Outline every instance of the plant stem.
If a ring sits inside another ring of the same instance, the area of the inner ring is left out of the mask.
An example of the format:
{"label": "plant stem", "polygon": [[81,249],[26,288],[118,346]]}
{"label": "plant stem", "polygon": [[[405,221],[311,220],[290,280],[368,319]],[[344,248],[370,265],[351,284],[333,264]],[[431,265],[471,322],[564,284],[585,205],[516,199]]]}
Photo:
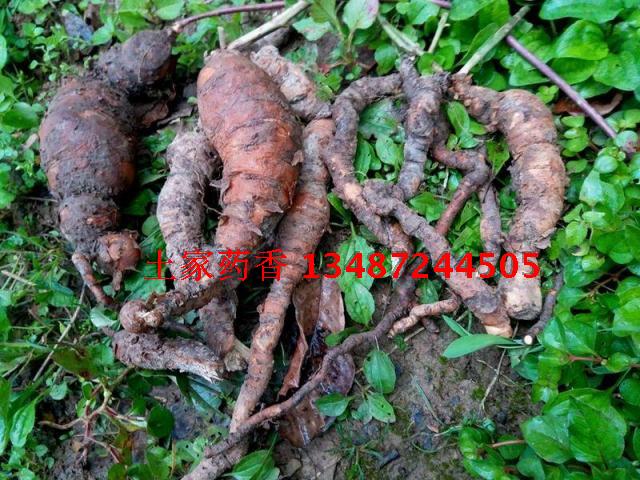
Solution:
{"label": "plant stem", "polygon": [[171,30],[178,33],[188,25],[192,23],[206,18],[231,14],[245,12],[272,10],[281,9],[285,7],[285,1],[273,1],[275,2],[228,7],[224,7],[211,11],[196,15],[177,21],[171,26]]}
{"label": "plant stem", "polygon": [[480,47],[460,70],[459,73],[465,75],[469,74],[472,69],[499,43],[504,39],[515,26],[526,14],[530,10],[530,6],[523,6],[520,10],[495,32],[488,40],[483,43]]}
{"label": "plant stem", "polygon": [[419,56],[424,54],[425,52],[419,45],[403,33],[391,25],[382,15],[378,15],[378,20],[384,30],[392,41],[394,43],[400,48],[413,55]]}
{"label": "plant stem", "polygon": [[228,45],[228,49],[239,49],[250,44],[275,30],[288,24],[288,22],[311,5],[310,3],[305,0],[300,0],[277,15],[270,20],[254,30],[249,32],[235,40]]}
{"label": "plant stem", "polygon": [[[552,81],[556,85],[577,105],[604,131],[606,135],[612,138],[616,138],[616,133],[613,129],[599,113],[575,90],[554,71],[539,58],[525,47],[512,35],[508,35],[505,39],[506,43],[510,46],[526,60]],[[428,0],[432,3],[444,8],[451,8],[451,3],[445,0]],[[631,148],[626,145],[625,152],[630,153]]]}
{"label": "plant stem", "polygon": [[435,50],[444,30],[449,15],[447,11],[444,11],[441,16],[432,40],[430,45],[426,53],[434,53]]}
{"label": "plant stem", "polygon": [[498,448],[506,446],[517,445],[521,445],[526,443],[526,441],[522,439],[514,439],[512,440],[508,440],[495,443],[489,445],[490,447],[495,449]]}

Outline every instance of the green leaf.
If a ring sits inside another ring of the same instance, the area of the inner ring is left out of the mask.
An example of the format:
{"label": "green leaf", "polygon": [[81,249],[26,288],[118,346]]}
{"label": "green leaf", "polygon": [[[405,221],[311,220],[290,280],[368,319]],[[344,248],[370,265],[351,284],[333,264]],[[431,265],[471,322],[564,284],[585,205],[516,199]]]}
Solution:
{"label": "green leaf", "polygon": [[337,417],[343,414],[353,397],[347,397],[339,393],[335,392],[324,396],[316,400],[315,404],[319,411],[324,415],[333,417]]}
{"label": "green leaf", "polygon": [[602,183],[599,172],[592,170],[584,181],[579,195],[580,201],[584,202],[593,207],[598,203],[603,201],[605,197]]}
{"label": "green leaf", "polygon": [[456,0],[452,2],[450,17],[451,20],[458,21],[467,19],[473,16],[484,7],[494,2],[494,0]]}
{"label": "green leaf", "polygon": [[344,22],[352,32],[361,29],[366,29],[373,25],[379,10],[379,4],[378,0],[349,0],[344,7],[342,18]]}
{"label": "green leaf", "polygon": [[315,19],[308,17],[293,23],[294,29],[304,36],[309,41],[314,41],[318,40],[331,30],[331,24],[327,21],[319,23],[313,20]]}
{"label": "green leaf", "polygon": [[613,333],[618,336],[623,336],[640,333],[640,298],[635,298],[614,310]]}
{"label": "green leaf", "polygon": [[181,14],[185,4],[185,0],[154,0],[156,10],[155,15],[159,18],[166,21],[175,19]]}
{"label": "green leaf", "polygon": [[394,391],[396,380],[396,376],[394,364],[386,353],[377,348],[369,353],[365,360],[363,369],[366,378],[369,384],[376,390],[381,393],[387,394]]}
{"label": "green leaf", "polygon": [[450,317],[446,315],[442,315],[442,317],[447,325],[452,330],[461,337],[470,335],[470,333],[463,327],[451,317]]}
{"label": "green leaf", "polygon": [[431,192],[425,191],[414,197],[409,202],[412,208],[422,215],[430,222],[434,221],[440,218],[441,215],[445,208],[445,206],[441,199],[437,199]]}
{"label": "green leaf", "polygon": [[366,286],[359,282],[356,282],[344,292],[344,299],[346,308],[349,315],[356,322],[365,325],[369,325],[375,310],[375,302],[372,295]]}
{"label": "green leaf", "polygon": [[68,391],[68,386],[66,382],[62,382],[62,383],[54,385],[51,388],[49,394],[52,399],[58,401],[64,399]]}
{"label": "green leaf", "polygon": [[461,337],[455,340],[447,347],[443,353],[444,358],[457,358],[490,346],[502,345],[505,346],[515,346],[520,344],[510,339],[494,335],[486,334],[476,334]]}
{"label": "green leaf", "polygon": [[583,20],[578,20],[567,28],[555,42],[554,53],[557,58],[573,58],[587,60],[599,60],[606,57],[609,51],[602,29],[594,23]]}
{"label": "green leaf", "polygon": [[569,17],[593,21],[599,23],[607,22],[615,18],[622,9],[624,5],[622,0],[546,0],[540,11],[540,17],[547,20],[552,20]]}
{"label": "green leaf", "polygon": [[398,168],[401,164],[403,160],[403,155],[402,148],[397,144],[388,136],[385,136],[376,138],[375,149],[376,153],[382,162],[395,168]]}
{"label": "green leaf", "polygon": [[396,60],[398,57],[398,52],[397,48],[393,44],[385,43],[376,48],[374,56],[376,63],[378,64],[377,71],[378,74],[383,75],[389,72],[394,68]]}
{"label": "green leaf", "polygon": [[516,466],[519,472],[523,475],[534,479],[535,480],[544,480],[546,479],[542,462],[531,447],[528,446],[522,454]]}
{"label": "green leaf", "polygon": [[11,425],[10,408],[11,384],[5,379],[0,377],[0,456],[4,451],[9,439],[9,434]]}
{"label": "green leaf", "polygon": [[39,122],[39,117],[36,108],[24,102],[18,102],[2,116],[2,123],[12,128],[25,130],[37,126]]}
{"label": "green leaf", "polygon": [[605,59],[601,60],[593,75],[595,80],[603,84],[625,91],[632,91],[640,86],[640,59],[636,53],[625,50],[617,54],[610,54]]}
{"label": "green leaf", "polygon": [[422,25],[430,19],[438,14],[439,7],[433,3],[420,0],[411,0],[408,2],[400,2],[396,3],[396,10],[400,13],[406,16],[407,19],[411,25]]}
{"label": "green leaf", "polygon": [[25,405],[18,410],[13,417],[13,421],[10,433],[10,440],[14,447],[23,447],[25,444],[35,424],[35,410],[37,402],[37,399]]}
{"label": "green leaf", "polygon": [[8,59],[8,55],[7,42],[4,36],[0,35],[0,70],[2,70],[6,64]]}
{"label": "green leaf", "polygon": [[523,423],[521,427],[523,432],[524,438],[529,446],[541,457],[545,460],[552,463],[563,463],[573,457],[569,444],[569,438],[568,425],[565,418],[549,415],[535,416]]}
{"label": "green leaf", "polygon": [[569,428],[569,439],[572,452],[578,461],[592,463],[604,463],[619,459],[622,455],[625,443],[624,438],[626,431],[626,423],[623,417],[610,405],[593,405],[588,396],[583,398],[572,398],[568,412]]}
{"label": "green leaf", "polygon": [[640,380],[636,378],[627,378],[620,384],[619,389],[621,395],[624,400],[631,405],[636,406],[640,406]]}
{"label": "green leaf", "polygon": [[[575,84],[585,81],[593,75],[597,68],[597,63],[589,60],[584,60],[564,58],[560,58],[552,61],[551,66],[568,84]],[[585,143],[587,143],[588,139],[585,134]],[[584,147],[581,148],[575,151],[581,151]]]}
{"label": "green leaf", "polygon": [[224,476],[229,476],[237,480],[252,480],[256,478],[261,471],[271,470],[274,465],[270,450],[260,450],[251,453],[242,458],[235,466],[231,472]]}
{"label": "green leaf", "polygon": [[337,17],[335,0],[314,0],[310,9],[310,14],[313,19],[318,23],[328,22],[335,25],[337,22]]}
{"label": "green leaf", "polygon": [[359,181],[364,181],[370,169],[372,161],[374,155],[373,148],[370,143],[364,140],[359,134],[356,153],[354,160],[354,168]]}
{"label": "green leaf", "polygon": [[154,406],[150,412],[147,421],[147,429],[150,434],[156,437],[161,438],[169,436],[172,431],[174,423],[174,418],[171,411],[161,406]]}
{"label": "green leaf", "polygon": [[105,327],[112,327],[117,321],[117,320],[108,316],[105,312],[106,312],[105,308],[101,306],[97,306],[92,308],[90,312],[90,319],[92,323],[95,327],[99,329]]}
{"label": "green leaf", "polygon": [[384,423],[394,423],[396,418],[393,408],[381,393],[372,393],[367,396],[367,401],[371,415],[376,419]]}

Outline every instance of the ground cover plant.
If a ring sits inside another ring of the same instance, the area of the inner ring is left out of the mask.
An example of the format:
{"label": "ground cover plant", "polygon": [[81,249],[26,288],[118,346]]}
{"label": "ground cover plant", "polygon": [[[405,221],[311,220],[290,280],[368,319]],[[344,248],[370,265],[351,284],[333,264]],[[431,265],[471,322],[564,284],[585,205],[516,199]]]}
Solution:
{"label": "ground cover plant", "polygon": [[[639,478],[640,250],[638,124],[640,120],[640,10],[635,0],[453,1],[317,0],[256,5],[184,0],[54,2],[41,0],[13,0],[0,13],[0,256],[0,472],[8,478],[215,478],[225,473],[239,479],[304,478]],[[247,279],[223,281],[222,250],[242,251],[249,264]],[[280,279],[266,279],[256,252],[280,248],[288,260]],[[197,266],[210,250],[210,276]]]}

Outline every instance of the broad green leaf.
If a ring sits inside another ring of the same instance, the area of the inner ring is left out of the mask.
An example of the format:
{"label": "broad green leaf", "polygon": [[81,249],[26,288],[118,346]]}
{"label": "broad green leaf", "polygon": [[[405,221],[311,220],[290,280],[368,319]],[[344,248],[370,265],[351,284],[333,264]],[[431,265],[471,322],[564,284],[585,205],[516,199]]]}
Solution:
{"label": "broad green leaf", "polygon": [[[568,84],[576,84],[585,81],[593,75],[597,68],[597,62],[588,60],[573,59],[567,58],[560,58],[552,61],[551,66]],[[588,139],[585,133],[585,143],[588,143]],[[582,149],[576,150],[577,151],[581,151]]]}
{"label": "broad green leaf", "polygon": [[409,202],[412,208],[422,215],[430,222],[434,221],[440,218],[441,215],[445,208],[445,206],[442,200],[438,199],[430,192],[425,191],[414,197]]}
{"label": "broad green leaf", "polygon": [[470,333],[463,327],[451,317],[446,315],[442,315],[442,317],[449,328],[452,330],[461,337],[470,335]]}
{"label": "broad green leaf", "polygon": [[374,22],[378,13],[379,8],[379,4],[378,0],[348,0],[343,10],[342,19],[349,29],[352,32],[356,30],[369,28]]}
{"label": "broad green leaf", "polygon": [[600,62],[594,73],[594,79],[603,84],[608,85],[626,91],[630,91],[634,90],[640,86],[640,59],[636,52],[624,50],[618,54],[610,54]]}
{"label": "broad green leaf", "polygon": [[597,25],[591,22],[583,20],[578,20],[567,28],[555,42],[554,51],[555,58],[573,58],[587,60],[599,60],[606,57],[609,51],[602,29]]}
{"label": "broad green leaf", "polygon": [[439,10],[439,7],[433,3],[420,0],[411,0],[408,2],[400,2],[396,3],[396,10],[400,13],[406,16],[407,19],[411,25],[422,25],[430,18],[437,15]]}
{"label": "broad green leaf", "polygon": [[39,124],[39,119],[37,111],[35,107],[25,102],[19,102],[14,104],[12,108],[3,115],[2,119],[2,123],[10,127],[17,129],[28,129],[34,127]]}
{"label": "broad green leaf", "polygon": [[383,137],[378,137],[375,144],[375,149],[376,153],[382,162],[395,168],[398,168],[401,164],[403,160],[403,155],[402,148],[389,137],[385,136]]}
{"label": "broad green leaf", "polygon": [[371,165],[374,154],[373,152],[373,148],[370,143],[365,140],[360,136],[358,136],[358,140],[355,158],[354,159],[354,167],[358,180],[362,182],[366,177]]}
{"label": "broad green leaf", "polygon": [[337,417],[343,414],[353,397],[346,397],[340,393],[334,392],[320,398],[315,401],[315,405],[322,414],[328,416]]}
{"label": "broad green leaf", "polygon": [[519,472],[523,475],[534,479],[535,480],[545,480],[546,477],[544,471],[543,463],[531,447],[527,446],[527,447],[521,456],[516,466]]}
{"label": "broad green leaf", "polygon": [[399,121],[396,114],[392,100],[387,98],[368,106],[364,110],[360,116],[359,131],[367,140],[373,136],[380,137],[393,135],[397,130],[399,125]]}
{"label": "broad green leaf", "polygon": [[578,461],[592,463],[604,463],[619,459],[623,452],[625,443],[624,439],[626,432],[626,423],[623,417],[611,406],[593,405],[590,401],[577,398],[571,400],[568,412],[569,430],[569,441],[572,452]]}
{"label": "broad green leaf", "polygon": [[262,471],[272,470],[273,466],[273,461],[270,450],[258,450],[247,455],[238,462],[230,473],[225,475],[233,478],[236,480],[252,480]]}
{"label": "broad green leaf", "polygon": [[375,310],[375,302],[372,295],[365,285],[359,282],[356,282],[344,292],[344,300],[347,311],[352,319],[356,322],[365,325],[369,325]]}
{"label": "broad green leaf", "polygon": [[389,72],[394,68],[396,60],[398,57],[398,52],[397,48],[393,44],[385,43],[376,48],[374,56],[376,62],[378,66],[377,69],[378,74],[384,75]]}
{"label": "broad green leaf", "polygon": [[166,21],[175,19],[181,14],[185,4],[185,0],[154,0],[156,10],[155,15],[159,18]]}
{"label": "broad green leaf", "polygon": [[640,380],[636,378],[627,378],[620,384],[619,388],[620,394],[625,401],[631,405],[636,406],[640,406]]}
{"label": "broad green leaf", "polygon": [[[458,65],[463,65],[473,54],[479,48],[492,36],[493,36],[500,26],[494,23],[490,23],[478,32],[473,39],[467,51],[462,59],[458,61]],[[488,54],[483,57],[482,63],[491,60],[493,55]]]}
{"label": "broad green leaf", "polygon": [[376,390],[381,393],[387,394],[393,392],[395,387],[396,377],[395,368],[392,361],[386,353],[377,348],[369,353],[365,360],[363,370],[368,383]]}
{"label": "broad green leaf", "polygon": [[337,21],[336,7],[335,0],[314,0],[310,9],[311,18],[319,23],[327,22],[331,23],[335,25]]}
{"label": "broad green leaf", "polygon": [[636,298],[626,303],[620,307],[614,310],[613,331],[614,335],[623,336],[640,333],[640,298]]}
{"label": "broad green leaf", "polygon": [[0,35],[0,70],[2,70],[6,64],[7,63],[8,55],[7,42],[4,36]]}
{"label": "broad green leaf", "polygon": [[465,20],[475,15],[482,8],[492,3],[495,0],[456,0],[452,2],[450,18],[455,21]]}
{"label": "broad green leaf", "polygon": [[35,410],[37,402],[37,399],[23,406],[14,414],[10,435],[10,439],[13,446],[18,447],[23,447],[25,444],[35,424]]}
{"label": "broad green leaf", "polygon": [[525,439],[528,445],[541,457],[545,460],[552,463],[563,463],[573,457],[569,443],[569,439],[568,424],[565,418],[548,415],[543,415],[534,417],[526,421],[521,427]]}
{"label": "broad green leaf", "polygon": [[540,17],[547,20],[552,20],[569,17],[593,21],[599,23],[607,22],[615,18],[622,9],[624,5],[622,0],[546,0],[540,11]]}
{"label": "broad green leaf", "polygon": [[394,423],[396,418],[393,407],[389,403],[382,394],[376,393],[372,393],[367,396],[367,401],[371,415],[376,419],[384,423]]}
{"label": "broad green leaf", "polygon": [[302,34],[307,40],[312,41],[318,40],[331,30],[331,24],[327,21],[319,23],[313,20],[313,18],[309,17],[300,20],[292,24],[295,30]]}
{"label": "broad green leaf", "polygon": [[117,323],[117,320],[110,317],[105,313],[105,307],[93,307],[90,312],[90,319],[92,323],[95,327],[99,329],[105,327],[110,327]]}
{"label": "broad green leaf", "polygon": [[457,358],[490,346],[502,345],[503,346],[515,346],[520,344],[510,339],[494,335],[486,334],[476,334],[461,337],[455,340],[447,347],[443,353],[443,356],[450,359]]}
{"label": "broad green leaf", "polygon": [[161,406],[154,406],[150,412],[147,421],[147,429],[150,434],[156,437],[161,438],[169,436],[173,428],[174,422],[174,418],[171,411]]}
{"label": "broad green leaf", "polygon": [[600,173],[593,169],[584,180],[580,193],[580,201],[584,202],[593,207],[598,203],[602,202],[605,198],[604,191],[600,177]]}

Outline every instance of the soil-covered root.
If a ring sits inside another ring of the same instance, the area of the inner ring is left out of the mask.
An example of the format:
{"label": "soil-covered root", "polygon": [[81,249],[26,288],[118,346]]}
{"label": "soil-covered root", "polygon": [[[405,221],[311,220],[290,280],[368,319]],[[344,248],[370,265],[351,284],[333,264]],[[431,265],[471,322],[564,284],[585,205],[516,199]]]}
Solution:
{"label": "soil-covered root", "polygon": [[[167,148],[167,162],[171,170],[158,197],[157,218],[166,243],[167,258],[171,261],[169,267],[175,280],[176,288],[188,294],[200,288],[199,282],[209,280],[206,278],[198,279],[188,276],[188,256],[197,252],[210,252],[212,249],[204,237],[205,209],[205,195],[220,164],[220,158],[210,147],[207,139],[200,129],[190,131],[181,131]],[[200,321],[204,327],[208,345],[219,358],[224,358],[233,350],[235,337],[233,327],[235,316],[237,298],[224,282],[216,285],[214,298],[206,305],[199,310]]]}
{"label": "soil-covered root", "polygon": [[230,429],[231,433],[248,418],[256,406],[267,387],[273,370],[273,352],[280,338],[287,309],[291,301],[291,295],[305,273],[307,266],[305,255],[314,252],[329,223],[329,205],[327,199],[327,188],[328,175],[322,157],[333,133],[334,125],[330,119],[313,120],[304,130],[304,157],[294,201],[278,227],[276,245],[286,257],[286,266],[282,268],[280,279],[273,282],[268,296],[260,308],[259,326],[253,336],[248,371],[235,405]]}
{"label": "soil-covered root", "polygon": [[561,272],[554,276],[552,289],[547,293],[540,316],[536,323],[528,329],[523,338],[524,343],[531,346],[538,334],[542,332],[553,315],[553,311],[555,307],[558,294],[563,284],[563,273]]}
{"label": "soil-covered root", "polygon": [[60,230],[75,249],[73,260],[83,279],[97,299],[104,304],[112,302],[95,279],[91,265],[96,260],[100,269],[113,276],[117,288],[123,271],[133,269],[140,257],[140,251],[135,241],[135,235],[127,231],[118,233],[119,213],[116,201],[132,186],[135,174],[134,155],[136,145],[134,120],[131,106],[126,96],[102,81],[90,79],[74,79],[62,86],[52,101],[40,127],[41,161],[48,178],[50,191],[59,201]]}
{"label": "soil-covered root", "polygon": [[[397,219],[405,232],[410,235],[419,238],[424,244],[431,259],[439,259],[443,254],[452,252],[450,246],[444,237],[437,232],[425,219],[406,206],[400,193],[395,186],[380,181],[368,180],[363,193],[368,203],[374,206],[378,215],[392,215]],[[460,297],[462,301],[482,323],[488,333],[507,337],[511,336],[512,332],[508,317],[501,300],[495,291],[478,277],[467,278],[465,273],[453,271],[448,278],[443,279],[451,291]]]}
{"label": "soil-covered root", "polygon": [[252,61],[266,72],[279,86],[282,93],[289,103],[293,112],[306,122],[316,118],[328,118],[331,114],[331,109],[328,102],[320,100],[317,94],[317,86],[305,73],[301,67],[281,56],[276,46],[265,46],[255,53],[251,54]]}
{"label": "soil-covered root", "polygon": [[413,247],[410,239],[398,225],[381,218],[365,200],[362,195],[362,186],[356,178],[353,162],[357,145],[357,130],[359,113],[368,105],[385,96],[399,93],[401,85],[401,78],[397,73],[383,77],[368,77],[355,81],[336,98],[332,110],[333,116],[336,126],[336,131],[325,161],[333,182],[337,196],[341,198],[361,223],[365,225],[374,235],[380,243],[394,251],[412,253]]}
{"label": "soil-covered root", "polygon": [[223,441],[206,450],[205,457],[195,469],[184,480],[200,480],[218,478],[212,474],[220,475],[224,472],[219,465],[224,464],[231,469],[230,452],[237,452],[249,433],[263,423],[277,419],[285,414],[305,400],[309,394],[319,387],[326,378],[336,360],[357,348],[366,347],[382,340],[395,321],[407,312],[407,308],[415,289],[415,280],[408,275],[402,275],[394,285],[394,290],[383,317],[373,330],[349,336],[343,343],[336,347],[331,348],[324,357],[321,367],[298,391],[285,401],[270,406],[251,416]]}
{"label": "soil-covered root", "polygon": [[194,374],[210,381],[221,379],[225,370],[224,363],[208,348],[198,341],[182,338],[162,338],[156,333],[133,333],[123,330],[114,334],[112,341],[112,347],[115,355],[122,363],[140,368],[155,370],[171,370]]}
{"label": "soil-covered root", "polygon": [[[500,280],[499,288],[510,317],[526,320],[536,318],[541,311],[542,301],[539,276],[527,279],[523,275],[531,273],[531,269],[523,266],[523,254],[529,252],[536,253],[549,245],[550,238],[562,213],[565,187],[567,182],[565,169],[557,147],[557,135],[551,112],[534,94],[521,90],[498,92],[483,87],[473,86],[469,77],[454,76],[450,90],[454,97],[461,100],[472,115],[487,126],[489,130],[500,130],[505,136],[514,161],[510,169],[518,205],[503,245],[506,252],[514,253],[518,261],[518,272],[513,278]],[[507,269],[514,267],[507,264]]]}
{"label": "soil-covered root", "polygon": [[392,338],[399,334],[406,332],[421,321],[428,317],[433,317],[442,315],[442,314],[455,312],[458,308],[460,304],[460,299],[454,295],[451,298],[428,304],[421,304],[417,305],[411,309],[408,316],[397,321],[389,331],[388,336]]}
{"label": "soil-covered root", "polygon": [[208,59],[198,78],[198,104],[202,127],[211,147],[217,151],[223,163],[223,174],[221,184],[221,199],[223,208],[213,245],[213,254],[210,258],[212,278],[198,284],[198,288],[188,293],[177,290],[170,292],[132,313],[157,325],[169,318],[206,305],[215,295],[215,286],[220,276],[219,264],[225,252],[250,252],[237,257],[244,260],[262,246],[271,242],[275,228],[282,215],[291,206],[298,174],[298,164],[301,159],[301,128],[276,85],[265,72],[241,54],[231,51],[215,51]]}
{"label": "soil-covered root", "polygon": [[437,120],[441,115],[440,111],[443,98],[447,85],[447,74],[437,74],[430,76],[420,76],[414,67],[412,59],[404,58],[399,69],[402,80],[402,88],[409,102],[404,124],[406,138],[404,148],[404,160],[399,175],[397,184],[407,199],[414,197],[418,192],[424,177],[424,168],[427,158],[427,154],[436,135],[437,126]]}

